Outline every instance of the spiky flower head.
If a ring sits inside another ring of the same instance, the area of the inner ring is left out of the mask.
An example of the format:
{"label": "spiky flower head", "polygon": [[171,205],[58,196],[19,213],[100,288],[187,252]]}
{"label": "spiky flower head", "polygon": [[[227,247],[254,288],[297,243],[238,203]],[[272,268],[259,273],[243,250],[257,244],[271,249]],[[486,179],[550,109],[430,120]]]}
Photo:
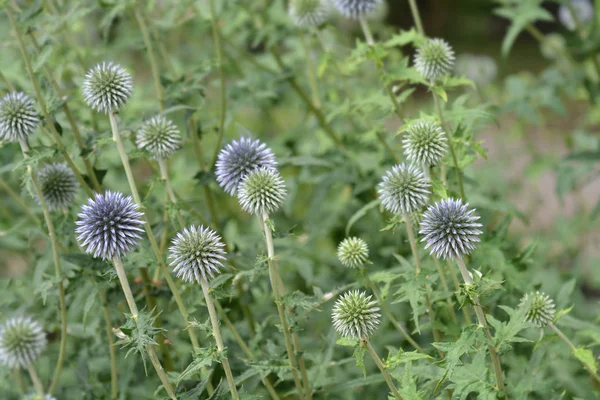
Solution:
{"label": "spiky flower head", "polygon": [[[559,20],[568,30],[573,31],[577,29],[578,23],[585,24],[593,19],[594,15],[594,8],[589,0],[570,0],[570,7],[565,4],[561,5],[559,9],[558,16]],[[571,12],[571,7],[574,12],[575,16]]]}
{"label": "spiky flower head", "polygon": [[46,336],[41,325],[29,317],[25,316],[17,316],[6,321],[0,328],[0,362],[5,365],[11,368],[15,367],[24,368],[35,362],[46,347],[47,343]]}
{"label": "spiky flower head", "polygon": [[169,249],[170,264],[177,277],[181,277],[185,282],[198,282],[202,279],[208,280],[218,273],[223,266],[221,260],[225,259],[226,252],[223,250],[224,244],[219,235],[208,227],[191,225],[189,228],[185,228],[172,240],[172,245]]}
{"label": "spiky flower head", "polygon": [[21,92],[13,92],[5,94],[0,101],[0,139],[10,141],[17,141],[24,140],[33,133],[38,126],[40,122],[38,115],[34,108],[34,101],[28,96]]}
{"label": "spiky flower head", "polygon": [[77,238],[80,245],[85,248],[85,252],[104,259],[110,259],[114,257],[120,257],[133,250],[138,246],[141,235],[143,222],[142,217],[144,213],[138,212],[138,207],[131,196],[126,196],[118,192],[107,191],[103,194],[97,193],[93,199],[88,199],[87,205],[82,205],[75,232],[79,234]]}
{"label": "spiky flower head", "polygon": [[379,196],[385,209],[395,214],[408,214],[421,208],[427,203],[430,193],[430,184],[421,170],[412,165],[402,164],[393,166],[383,177],[378,189]]}
{"label": "spiky flower head", "polygon": [[50,163],[38,170],[37,175],[39,186],[46,204],[51,211],[68,208],[74,200],[79,188],[79,184],[72,170],[64,163]]}
{"label": "spiky flower head", "polygon": [[133,90],[132,76],[119,65],[111,62],[104,62],[90,69],[84,78],[82,91],[84,99],[91,108],[99,112],[107,114],[118,111],[130,98]]}
{"label": "spiky flower head", "polygon": [[429,249],[431,255],[439,258],[448,259],[461,258],[475,249],[476,243],[480,241],[479,236],[482,232],[478,228],[482,226],[478,221],[480,217],[474,214],[475,209],[468,209],[468,204],[463,204],[461,199],[447,198],[429,206],[427,210],[423,215],[420,233],[424,236],[422,240],[427,242],[425,249]]}
{"label": "spiky flower head", "polygon": [[337,256],[340,261],[345,267],[352,268],[359,268],[364,266],[368,259],[369,253],[368,245],[363,239],[356,237],[350,237],[345,239],[338,245]]}
{"label": "spiky flower head", "polygon": [[555,60],[559,60],[563,57],[566,46],[566,40],[561,34],[557,33],[547,33],[544,40],[540,45],[540,50],[543,56],[548,59]]}
{"label": "spiky flower head", "polygon": [[555,305],[553,301],[549,296],[542,292],[537,291],[534,293],[532,292],[524,295],[520,302],[519,307],[528,306],[525,316],[526,321],[533,323],[542,328],[552,322],[555,314]]}
{"label": "spiky flower head", "polygon": [[256,215],[261,215],[269,214],[277,210],[283,203],[287,194],[284,182],[279,173],[276,169],[263,167],[253,171],[246,175],[239,187],[238,199],[241,206],[246,212]]}
{"label": "spiky flower head", "polygon": [[415,67],[420,74],[426,79],[430,81],[434,81],[452,71],[455,59],[454,52],[450,45],[442,39],[435,38],[433,39],[429,39],[425,44],[418,48],[415,58]]}
{"label": "spiky flower head", "polygon": [[423,165],[428,167],[437,165],[447,152],[447,139],[445,134],[441,127],[436,123],[431,121],[419,121],[408,129],[404,136],[403,142],[404,152],[409,161],[418,165]]}
{"label": "spiky flower head", "polygon": [[345,337],[360,339],[368,339],[376,330],[380,322],[380,318],[379,307],[376,306],[377,301],[371,300],[372,296],[367,296],[366,292],[354,291],[348,291],[339,298],[334,305],[332,313],[332,319],[334,327],[338,333]]}
{"label": "spiky flower head", "polygon": [[378,4],[382,2],[382,0],[333,0],[334,5],[340,13],[348,18],[358,19],[369,14],[377,8]]}
{"label": "spiky flower head", "polygon": [[247,174],[260,167],[275,168],[277,164],[275,157],[270,148],[258,140],[242,137],[238,141],[234,140],[223,148],[218,155],[215,174],[218,184],[230,195],[235,195],[242,180]]}
{"label": "spiky flower head", "polygon": [[457,75],[463,75],[474,82],[479,86],[483,86],[492,82],[496,79],[498,70],[496,63],[493,58],[486,55],[463,54],[458,56],[456,62],[455,71]]}
{"label": "spiky flower head", "polygon": [[325,22],[329,16],[329,7],[328,0],[291,0],[289,7],[289,14],[295,25],[302,27],[318,26]]}
{"label": "spiky flower head", "polygon": [[168,158],[177,150],[181,147],[182,138],[176,125],[171,121],[160,115],[158,115],[145,122],[141,127],[137,134],[136,141],[138,148],[146,150],[156,159],[164,159]]}

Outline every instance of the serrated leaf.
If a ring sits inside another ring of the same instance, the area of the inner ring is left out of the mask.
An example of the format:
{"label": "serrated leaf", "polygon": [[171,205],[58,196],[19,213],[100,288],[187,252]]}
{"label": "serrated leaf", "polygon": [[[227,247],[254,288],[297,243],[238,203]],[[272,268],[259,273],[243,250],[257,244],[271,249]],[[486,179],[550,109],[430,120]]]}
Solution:
{"label": "serrated leaf", "polygon": [[357,366],[361,369],[363,373],[363,377],[366,378],[367,375],[366,370],[364,364],[364,357],[366,353],[366,346],[361,343],[355,347],[353,354],[354,357],[356,362],[356,366]]}
{"label": "serrated leaf", "polygon": [[573,351],[573,355],[589,370],[593,371],[597,371],[598,367],[595,356],[590,349],[585,348],[581,347],[578,347]]}

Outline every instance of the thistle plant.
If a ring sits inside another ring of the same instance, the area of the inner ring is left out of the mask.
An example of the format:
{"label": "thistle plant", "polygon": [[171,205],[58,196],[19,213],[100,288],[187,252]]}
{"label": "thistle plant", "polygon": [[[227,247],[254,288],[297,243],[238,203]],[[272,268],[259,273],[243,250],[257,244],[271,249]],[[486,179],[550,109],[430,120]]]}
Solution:
{"label": "thistle plant", "polygon": [[333,0],[333,4],[340,13],[350,19],[358,20],[360,24],[368,44],[372,46],[375,42],[367,20],[367,16],[374,11],[375,11],[382,1],[383,0]]}
{"label": "thistle plant", "polygon": [[[142,227],[144,223],[142,219],[143,215],[131,196],[126,196],[118,192],[107,191],[103,194],[96,194],[93,199],[89,199],[87,204],[82,205],[76,224],[77,240],[86,253],[90,254],[94,257],[112,261],[128,305],[133,320],[139,328],[138,321],[139,312],[127,278],[126,272],[121,258],[137,248],[143,231]],[[170,398],[176,399],[173,388],[159,360],[153,345],[147,343],[146,351],[166,391]]]}
{"label": "thistle plant", "polygon": [[404,135],[403,144],[405,154],[408,160],[416,165],[422,166],[423,172],[427,178],[429,174],[430,167],[437,165],[445,155],[447,151],[447,138],[442,128],[436,123],[429,121],[420,121],[410,127]]}
{"label": "thistle plant", "polygon": [[334,305],[332,312],[332,323],[337,332],[344,337],[358,339],[361,346],[364,345],[380,370],[385,380],[396,399],[402,399],[387,370],[371,344],[369,339],[374,334],[378,327],[380,322],[379,308],[376,306],[377,302],[373,300],[363,292],[357,290],[348,292],[340,296]]}
{"label": "thistle plant", "polygon": [[250,138],[243,137],[238,140],[234,140],[225,146],[218,154],[215,173],[217,182],[224,191],[232,196],[236,195],[239,186],[245,176],[256,169],[263,168],[272,169],[276,168],[277,163],[271,149],[259,140],[253,140]]}
{"label": "thistle plant", "polygon": [[79,184],[71,169],[65,163],[50,163],[37,171],[37,177],[42,194],[50,211],[59,210],[66,210],[73,202],[79,188]]}
{"label": "thistle plant", "polygon": [[435,38],[433,39],[428,39],[426,43],[419,47],[416,54],[414,63],[417,70],[425,79],[432,82],[450,73],[453,69],[455,60],[454,51],[447,42],[442,39]]}
{"label": "thistle plant", "polygon": [[327,0],[291,0],[289,5],[288,12],[294,24],[300,27],[314,27],[323,24],[329,16],[330,12],[330,7]]}
{"label": "thistle plant", "polygon": [[12,142],[19,142],[27,139],[36,130],[40,123],[39,117],[35,110],[33,100],[28,96],[21,92],[9,92],[0,99],[0,139]]}
{"label": "thistle plant", "polygon": [[350,237],[345,239],[338,245],[337,252],[338,258],[344,267],[353,268],[362,268],[368,260],[369,252],[368,245],[363,239],[355,237]]}
{"label": "thistle plant", "polygon": [[286,194],[285,184],[279,173],[276,169],[262,167],[249,173],[242,181],[239,188],[238,199],[243,210],[251,214],[261,216],[267,219],[269,214],[278,210],[285,200]]}
{"label": "thistle plant", "polygon": [[[210,296],[209,288],[207,280],[212,279],[214,275],[219,273],[223,266],[221,260],[225,259],[224,245],[219,235],[214,231],[203,226],[197,227],[193,225],[178,233],[173,240],[169,252],[172,267],[176,275],[187,282],[200,284],[209,313],[214,337],[219,351],[223,353],[225,349],[213,300]],[[238,400],[239,398],[227,356],[221,361],[233,399]]]}
{"label": "thistle plant", "polygon": [[133,91],[133,81],[131,75],[119,65],[111,62],[104,62],[97,65],[87,73],[83,82],[82,91],[84,99],[90,108],[96,111],[111,115],[117,112],[127,103],[131,96]]}
{"label": "thistle plant", "polygon": [[18,368],[27,369],[36,389],[37,394],[43,398],[45,394],[44,389],[35,369],[34,364],[45,349],[47,345],[47,339],[42,327],[39,323],[27,316],[17,316],[5,321],[0,327],[0,363],[10,368]]}

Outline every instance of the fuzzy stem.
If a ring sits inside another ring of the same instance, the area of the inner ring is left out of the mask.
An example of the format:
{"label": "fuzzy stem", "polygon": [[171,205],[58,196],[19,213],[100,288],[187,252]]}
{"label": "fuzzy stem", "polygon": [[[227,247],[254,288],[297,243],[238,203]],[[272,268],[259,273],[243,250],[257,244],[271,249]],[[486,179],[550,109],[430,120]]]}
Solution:
{"label": "fuzzy stem", "polygon": [[[447,266],[451,276],[454,286],[455,291],[459,290],[460,286],[455,270],[448,260]],[[468,325],[472,324],[472,320],[469,312],[466,307],[461,307],[465,320]]]}
{"label": "fuzzy stem", "polygon": [[24,395],[27,393],[23,377],[23,375],[20,368],[18,367],[14,367],[13,370],[13,374],[19,388],[20,393]]}
{"label": "fuzzy stem", "polygon": [[36,224],[41,228],[41,222],[38,217],[34,214],[20,196],[14,192],[10,186],[0,177],[0,187],[7,192],[10,197],[15,201]]}
{"label": "fuzzy stem", "polygon": [[413,17],[416,28],[417,26],[417,30],[421,35],[425,35],[424,30],[421,20],[419,12],[418,7],[415,0],[409,0],[410,10],[411,8],[411,13]]}
{"label": "fuzzy stem", "polygon": [[[200,278],[200,282],[204,296],[205,301],[209,314],[214,337],[217,344],[217,347],[220,352],[224,352],[224,346],[219,325],[219,322],[213,301],[210,296],[208,284],[204,278]],[[233,399],[239,400],[239,396],[235,384],[227,356],[222,360],[222,364]]]}
{"label": "fuzzy stem", "polygon": [[44,390],[43,385],[39,377],[33,364],[29,364],[26,368],[27,368],[28,372],[33,383],[37,393],[40,398],[41,399],[45,399],[45,394]]}
{"label": "fuzzy stem", "polygon": [[[436,94],[432,92],[436,110],[440,119],[442,126],[446,132],[448,136],[448,142],[454,166],[455,167],[458,180],[460,193],[462,198],[465,199],[464,187],[463,186],[462,172],[459,167],[457,158],[452,139],[453,139],[450,133],[450,130],[446,123],[442,109],[438,98]],[[432,81],[432,86],[434,83]]]}
{"label": "fuzzy stem", "polygon": [[277,264],[274,262],[275,258],[272,232],[266,222],[268,215],[259,215],[258,218],[262,229],[265,235],[265,240],[267,251],[269,276],[283,332],[284,336],[285,345],[294,382],[297,391],[300,398],[304,397],[303,388],[298,375],[296,358],[292,346],[292,341],[287,321],[282,303],[278,280],[279,274]]}
{"label": "fuzzy stem", "polygon": [[[166,162],[164,159],[160,158],[157,160],[159,166],[161,178],[165,184],[165,189],[170,202],[175,206],[177,202],[177,199],[172,187],[169,177]],[[186,225],[181,214],[180,210],[176,210],[176,216],[181,229]]]}
{"label": "fuzzy stem", "polygon": [[22,35],[17,27],[11,7],[5,7],[6,12],[13,30],[18,41],[19,47],[25,66],[27,72],[36,94],[36,98],[44,116],[44,119],[49,127],[50,131],[59,151],[83,188],[89,196],[93,196],[93,192],[87,184],[68,153],[65,148],[60,136],[57,131],[53,121],[48,111],[42,95],[40,86],[38,81],[34,74],[29,57],[26,51]]}
{"label": "fuzzy stem", "polygon": [[[499,390],[505,393],[504,396],[506,400],[508,397],[505,392],[503,373],[500,361],[496,348],[491,343],[488,347],[495,372],[497,385]],[[485,315],[480,305],[478,296],[473,296],[473,307],[475,311],[479,326],[485,329],[485,336],[491,341],[493,339],[486,321]],[[457,256],[456,261],[466,286],[473,284],[472,276],[468,270],[462,258],[458,257]]]}
{"label": "fuzzy stem", "polygon": [[[59,348],[59,355],[55,366],[54,373],[48,392],[53,393],[61,374],[66,352],[67,326],[67,314],[65,294],[62,274],[58,240],[55,231],[53,222],[43,194],[40,188],[30,163],[27,167],[27,171],[31,179],[33,187],[43,212],[45,222],[47,226],[49,239],[50,238],[55,269],[55,276],[58,281],[59,297],[59,303],[61,319],[61,336]],[[25,139],[20,141],[20,144],[24,158],[28,158],[29,145]]]}
{"label": "fuzzy stem", "polygon": [[[550,322],[548,325],[568,346],[573,354],[577,351],[576,347],[568,338],[554,323]],[[591,368],[587,364],[583,364],[585,368],[590,374],[594,380],[598,383],[600,383],[600,378],[597,371]]]}
{"label": "fuzzy stem", "polygon": [[159,104],[159,108],[161,112],[164,110],[164,98],[163,89],[160,80],[160,76],[156,59],[150,38],[150,35],[147,27],[146,22],[138,9],[139,6],[136,5],[133,10],[137,21],[141,31],[145,47],[147,51],[154,83],[156,93],[158,98]]}
{"label": "fuzzy stem", "polygon": [[375,44],[375,41],[373,37],[372,33],[368,24],[368,22],[364,16],[359,17],[359,22],[362,30],[367,42],[371,46]]}
{"label": "fuzzy stem", "polygon": [[316,107],[320,109],[321,105],[319,98],[319,94],[317,77],[315,71],[316,69],[310,53],[310,47],[307,41],[306,36],[303,32],[300,36],[303,49],[305,54],[307,74],[312,95],[312,100]]}
{"label": "fuzzy stem", "polygon": [[116,359],[116,351],[114,345],[114,341],[112,331],[112,324],[110,314],[108,309],[106,305],[106,296],[104,292],[100,293],[102,304],[103,315],[105,323],[106,333],[109,350],[109,354],[111,366],[111,399],[117,399],[118,395],[118,379]]}
{"label": "fuzzy stem", "polygon": [[220,151],[221,143],[224,133],[224,127],[227,104],[226,91],[226,83],[223,62],[223,50],[221,40],[221,35],[219,25],[215,11],[214,0],[208,0],[209,6],[214,44],[216,52],[220,79],[220,100],[219,121],[218,130],[219,128],[218,137],[213,156],[212,165],[216,162],[219,151]]}
{"label": "fuzzy stem", "polygon": [[403,400],[399,393],[390,375],[385,366],[377,354],[375,350],[372,346],[369,340],[363,337],[362,341],[365,345],[369,353],[375,362],[377,366],[381,372],[389,388],[397,400]]}

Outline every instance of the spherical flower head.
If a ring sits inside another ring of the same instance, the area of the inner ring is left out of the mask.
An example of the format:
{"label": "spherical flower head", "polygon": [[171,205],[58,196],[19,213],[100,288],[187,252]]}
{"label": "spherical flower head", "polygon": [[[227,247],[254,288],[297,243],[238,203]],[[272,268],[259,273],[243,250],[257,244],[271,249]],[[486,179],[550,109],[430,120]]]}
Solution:
{"label": "spherical flower head", "polygon": [[37,322],[30,318],[25,316],[17,316],[6,321],[0,328],[0,362],[10,368],[16,367],[25,368],[35,362],[46,347],[47,343],[46,336],[41,325]]}
{"label": "spherical flower head", "polygon": [[454,52],[449,44],[442,39],[436,38],[427,41],[425,44],[418,48],[415,58],[415,67],[420,74],[426,79],[430,81],[434,81],[439,78],[449,73],[453,68],[455,59]]}
{"label": "spherical flower head", "polygon": [[143,213],[138,211],[138,207],[131,196],[126,196],[118,192],[107,191],[103,194],[96,194],[93,199],[89,199],[87,205],[82,206],[76,222],[77,227],[75,232],[79,234],[77,238],[80,245],[85,248],[85,252],[104,259],[110,259],[114,257],[120,257],[133,250],[137,247],[143,231],[142,227],[144,223],[142,219]]}
{"label": "spherical flower head", "polygon": [[238,199],[241,206],[248,213],[262,216],[267,215],[277,210],[283,203],[287,194],[284,182],[279,173],[276,169],[262,167],[251,172],[244,178],[239,188]]}
{"label": "spherical flower head", "polygon": [[543,56],[548,59],[555,60],[560,60],[563,55],[566,48],[566,40],[561,34],[557,33],[550,33],[544,36],[546,37],[540,46],[540,50]]}
{"label": "spherical flower head", "polygon": [[430,193],[430,184],[421,170],[412,165],[403,164],[393,166],[383,177],[378,189],[379,196],[385,209],[395,214],[408,214],[425,206],[428,201]]}
{"label": "spherical flower head", "polygon": [[107,114],[116,112],[128,101],[132,94],[133,87],[131,75],[119,65],[111,62],[103,62],[90,70],[86,75],[83,84],[83,96],[88,105],[95,110]]}
{"label": "spherical flower head", "polygon": [[[558,14],[559,21],[569,30],[572,31],[577,30],[577,23],[585,24],[592,20],[594,16],[594,10],[593,6],[589,0],[570,0],[570,7],[564,4],[560,6]],[[575,16],[571,13],[571,7],[574,12]]]}
{"label": "spherical flower head", "polygon": [[74,200],[79,188],[79,184],[72,170],[64,163],[51,163],[46,165],[37,172],[37,177],[41,192],[47,206],[52,211],[68,208]]}
{"label": "spherical flower head", "polygon": [[263,167],[270,168],[275,168],[277,164],[275,157],[270,148],[266,147],[266,144],[262,143],[258,140],[243,137],[238,141],[235,140],[225,146],[218,155],[215,174],[218,184],[229,194],[233,196],[235,195],[241,182],[246,175],[255,169]]}
{"label": "spherical flower head", "polygon": [[447,152],[447,139],[445,133],[439,125],[430,121],[421,121],[411,126],[405,134],[403,141],[404,152],[410,162],[421,165],[428,167],[437,165]]}
{"label": "spherical flower head", "polygon": [[332,313],[332,319],[334,327],[338,333],[344,337],[360,339],[368,339],[376,330],[380,322],[380,318],[379,307],[376,306],[377,301],[371,300],[372,296],[367,296],[366,293],[356,290],[347,292],[340,297],[334,305]]}
{"label": "spherical flower head", "polygon": [[172,245],[169,249],[170,264],[177,277],[181,278],[187,282],[195,282],[199,283],[203,279],[207,281],[220,272],[222,265],[221,260],[225,259],[226,252],[223,250],[224,244],[218,234],[209,228],[202,226],[197,227],[193,225],[176,234],[178,235],[173,239]]}
{"label": "spherical flower head", "polygon": [[337,256],[343,266],[350,268],[362,268],[368,259],[369,253],[368,245],[363,239],[355,237],[351,237],[343,240],[339,245],[337,251]]}
{"label": "spherical flower head", "polygon": [[492,82],[496,79],[498,71],[496,63],[493,58],[485,55],[481,55],[463,54],[458,57],[456,62],[455,71],[457,75],[463,75],[474,82],[479,86],[483,86]]}
{"label": "spherical flower head", "polygon": [[540,327],[543,327],[551,323],[555,315],[555,305],[552,299],[544,293],[537,291],[538,292],[525,294],[520,301],[519,307],[528,306],[525,316],[526,321],[533,323]]}
{"label": "spherical flower head", "polygon": [[334,5],[340,13],[348,18],[354,19],[358,19],[362,17],[366,16],[376,9],[379,4],[383,0],[333,0]]}
{"label": "spherical flower head", "polygon": [[34,108],[34,101],[28,96],[21,92],[12,92],[7,94],[0,99],[0,139],[14,142],[27,139],[35,130],[38,126],[40,122],[38,115]]}
{"label": "spherical flower head", "polygon": [[482,226],[478,221],[480,217],[474,214],[475,209],[468,210],[468,204],[463,204],[461,199],[456,199],[451,198],[444,199],[428,207],[427,211],[423,214],[420,233],[424,236],[422,240],[428,242],[424,249],[429,249],[431,255],[438,258],[449,259],[461,258],[470,253],[475,249],[476,243],[480,241],[479,236],[482,232],[478,228]]}
{"label": "spherical flower head", "polygon": [[137,133],[136,141],[138,148],[146,150],[156,159],[164,159],[168,158],[177,150],[181,147],[182,138],[176,125],[171,121],[160,115],[158,115],[145,122]]}
{"label": "spherical flower head", "polygon": [[329,7],[328,0],[291,0],[289,7],[289,14],[294,24],[300,27],[308,27],[320,25],[326,21],[329,16]]}

